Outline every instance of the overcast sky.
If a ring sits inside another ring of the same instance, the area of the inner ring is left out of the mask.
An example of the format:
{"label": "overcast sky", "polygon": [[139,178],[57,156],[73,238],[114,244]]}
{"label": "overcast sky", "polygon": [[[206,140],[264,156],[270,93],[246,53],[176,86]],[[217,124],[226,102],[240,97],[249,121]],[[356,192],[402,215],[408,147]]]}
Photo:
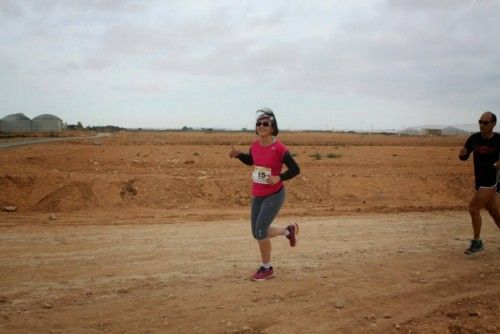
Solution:
{"label": "overcast sky", "polygon": [[281,129],[399,129],[413,125],[475,123],[482,111],[489,110],[500,114],[500,1],[444,0],[257,1],[81,0],[0,0],[0,117],[14,113],[23,113],[31,118],[46,113],[57,115],[70,125],[80,121],[85,125],[115,125],[127,127],[177,128],[184,126],[240,129],[253,126],[257,108],[270,107],[275,111]]}

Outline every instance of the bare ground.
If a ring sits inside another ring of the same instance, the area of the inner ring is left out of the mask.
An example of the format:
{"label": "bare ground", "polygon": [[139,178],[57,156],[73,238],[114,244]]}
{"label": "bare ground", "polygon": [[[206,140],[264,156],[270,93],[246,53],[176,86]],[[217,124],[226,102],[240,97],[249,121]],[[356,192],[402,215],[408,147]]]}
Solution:
{"label": "bare ground", "polygon": [[472,234],[466,205],[471,196],[472,164],[457,161],[457,151],[465,138],[435,138],[316,134],[282,134],[302,168],[301,176],[287,183],[287,201],[275,224],[299,223],[302,228],[298,247],[291,249],[284,238],[273,239],[273,261],[277,278],[256,284],[247,277],[260,264],[257,244],[251,237],[248,224],[249,169],[226,156],[232,143],[244,150],[253,138],[252,134],[117,133],[111,138],[44,144],[0,151],[0,207],[15,206],[16,212],[0,212],[0,332],[5,333],[367,333],[499,333],[500,231],[485,214],[483,236],[487,250],[474,258],[463,255]]}
{"label": "bare ground", "polygon": [[500,239],[495,225],[486,218],[484,229],[486,252],[473,258],[463,255],[470,233],[467,214],[460,212],[377,214],[315,218],[278,219],[277,225],[296,221],[302,226],[298,248],[289,248],[285,238],[274,239],[273,263],[276,269],[276,278],[260,283],[249,281],[248,276],[259,262],[256,242],[250,238],[246,219],[207,222],[171,223],[159,217],[150,217],[147,224],[124,218],[114,225],[95,225],[93,216],[75,215],[49,223],[29,224],[30,216],[20,217],[1,227],[0,242],[0,291],[0,331],[4,333],[39,332],[87,333],[91,332],[170,333],[382,333],[390,332],[419,333],[496,333],[500,328],[499,308],[500,294]]}

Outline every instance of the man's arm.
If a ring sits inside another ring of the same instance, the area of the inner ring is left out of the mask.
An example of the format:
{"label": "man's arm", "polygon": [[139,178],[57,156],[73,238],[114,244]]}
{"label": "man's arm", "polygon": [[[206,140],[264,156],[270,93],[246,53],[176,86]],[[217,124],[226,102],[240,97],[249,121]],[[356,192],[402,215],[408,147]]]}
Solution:
{"label": "man's arm", "polygon": [[465,161],[469,158],[471,151],[469,151],[465,146],[461,148],[459,155],[459,159],[463,161]]}
{"label": "man's arm", "polygon": [[469,137],[464,145],[461,149],[459,153],[459,159],[463,161],[467,160],[469,157],[473,147],[472,141],[473,136]]}

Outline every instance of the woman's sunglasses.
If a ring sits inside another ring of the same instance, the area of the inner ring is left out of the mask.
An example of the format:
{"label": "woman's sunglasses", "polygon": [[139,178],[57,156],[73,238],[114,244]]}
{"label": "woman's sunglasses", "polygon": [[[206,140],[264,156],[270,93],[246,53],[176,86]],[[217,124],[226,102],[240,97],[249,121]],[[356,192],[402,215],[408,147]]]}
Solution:
{"label": "woman's sunglasses", "polygon": [[271,125],[269,122],[265,121],[261,122],[262,121],[257,121],[256,123],[256,127],[262,126],[267,127]]}
{"label": "woman's sunglasses", "polygon": [[489,125],[490,123],[490,121],[486,121],[480,120],[477,122],[481,125]]}

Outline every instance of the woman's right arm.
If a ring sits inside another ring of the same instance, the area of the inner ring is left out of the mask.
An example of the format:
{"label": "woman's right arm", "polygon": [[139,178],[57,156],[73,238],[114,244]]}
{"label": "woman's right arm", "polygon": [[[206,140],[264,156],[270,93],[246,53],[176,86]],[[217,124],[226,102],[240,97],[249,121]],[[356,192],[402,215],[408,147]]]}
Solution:
{"label": "woman's right arm", "polygon": [[251,154],[250,153],[248,154],[243,153],[233,148],[235,147],[231,146],[231,150],[229,156],[232,158],[237,158],[242,162],[247,165],[253,165],[253,158]]}
{"label": "woman's right arm", "polygon": [[253,158],[251,154],[240,153],[235,157],[237,158],[242,162],[247,165],[253,165]]}

